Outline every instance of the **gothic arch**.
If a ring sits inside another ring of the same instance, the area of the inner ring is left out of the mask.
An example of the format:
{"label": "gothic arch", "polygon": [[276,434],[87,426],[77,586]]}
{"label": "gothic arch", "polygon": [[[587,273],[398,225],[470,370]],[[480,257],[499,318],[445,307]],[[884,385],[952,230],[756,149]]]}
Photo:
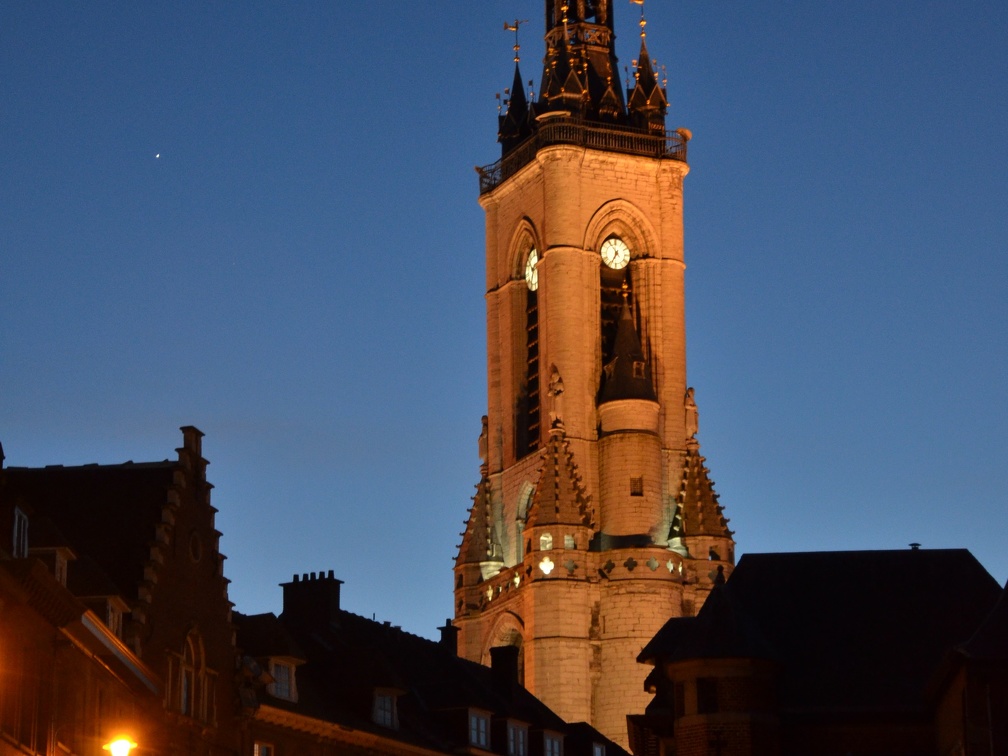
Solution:
{"label": "gothic arch", "polygon": [[639,208],[624,199],[617,199],[605,203],[596,211],[587,225],[583,245],[584,249],[598,251],[604,239],[613,234],[623,239],[631,249],[632,258],[655,257],[659,249],[658,236],[654,228]]}
{"label": "gothic arch", "polygon": [[516,226],[509,245],[509,260],[510,280],[524,280],[526,257],[530,249],[534,247],[538,251],[541,259],[542,251],[534,225],[528,217],[523,217]]}
{"label": "gothic arch", "polygon": [[518,666],[519,682],[524,684],[524,624],[520,616],[510,611],[504,611],[495,621],[490,631],[486,636],[487,640],[482,651],[481,663],[487,666],[491,665],[490,649],[495,647],[512,646],[519,649],[518,660]]}

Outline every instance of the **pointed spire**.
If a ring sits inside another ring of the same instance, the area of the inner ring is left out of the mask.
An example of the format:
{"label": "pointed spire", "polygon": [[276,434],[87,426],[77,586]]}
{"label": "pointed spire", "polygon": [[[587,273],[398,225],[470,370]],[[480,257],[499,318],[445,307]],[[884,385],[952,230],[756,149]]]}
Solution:
{"label": "pointed spire", "polygon": [[530,112],[518,61],[516,59],[514,79],[510,90],[506,114],[499,119],[499,139],[505,153],[533,133],[530,118]]}
{"label": "pointed spire", "polygon": [[566,110],[577,116],[593,120],[626,122],[626,111],[620,87],[612,85],[619,80],[610,0],[583,2],[576,0],[546,0],[546,53],[540,99],[537,108],[539,112]]}
{"label": "pointed spire", "polygon": [[618,323],[612,360],[603,368],[604,382],[600,397],[600,403],[625,399],[640,399],[658,401],[651,380],[650,366],[645,357],[629,305],[626,284],[624,284],[624,299],[620,319]]}
{"label": "pointed spire", "polygon": [[456,566],[467,564],[479,564],[491,561],[502,561],[502,550],[493,530],[493,522],[489,489],[489,481],[485,476],[479,484],[470,510],[469,517],[456,560]]}
{"label": "pointed spire", "polygon": [[644,28],[646,24],[642,10],[641,27],[641,47],[639,57],[635,64],[635,87],[627,92],[628,106],[633,125],[651,130],[665,132],[665,118],[668,108],[668,103],[665,91],[659,84],[647,48]]}
{"label": "pointed spire", "polygon": [[699,446],[695,439],[690,439],[687,443],[687,448],[684,460],[680,490],[677,500],[677,511],[669,535],[670,539],[701,535],[731,537],[733,533],[728,527],[728,521],[724,516],[707,469],[704,465],[705,459],[699,452]]}
{"label": "pointed spire", "polygon": [[562,426],[551,430],[544,450],[542,467],[529,510],[527,521],[528,526],[563,524],[593,527],[591,501],[585,490]]}

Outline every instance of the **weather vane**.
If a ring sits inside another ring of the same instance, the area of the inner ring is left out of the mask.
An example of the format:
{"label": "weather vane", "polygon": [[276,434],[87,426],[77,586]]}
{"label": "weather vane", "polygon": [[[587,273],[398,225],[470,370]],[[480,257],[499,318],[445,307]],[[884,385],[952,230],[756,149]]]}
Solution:
{"label": "weather vane", "polygon": [[641,37],[642,39],[646,37],[645,27],[647,23],[645,17],[645,13],[644,4],[645,0],[629,0],[633,4],[639,5],[641,9],[641,16],[639,24],[641,28]]}
{"label": "weather vane", "polygon": [[512,23],[504,22],[504,30],[514,32],[515,36],[515,43],[513,47],[514,53],[514,62],[517,63],[520,61],[520,57],[519,53],[520,49],[518,34],[520,26],[529,22],[528,20],[521,20],[517,19]]}

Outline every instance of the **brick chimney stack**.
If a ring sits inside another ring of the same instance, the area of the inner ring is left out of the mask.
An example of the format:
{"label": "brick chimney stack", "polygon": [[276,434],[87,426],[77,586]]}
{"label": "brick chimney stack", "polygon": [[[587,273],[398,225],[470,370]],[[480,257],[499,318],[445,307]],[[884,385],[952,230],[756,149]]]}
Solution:
{"label": "brick chimney stack", "polygon": [[300,577],[295,573],[291,582],[281,584],[283,591],[283,618],[314,626],[338,626],[340,610],[340,587],[344,581],[335,578],[333,569],[326,573],[305,573]]}

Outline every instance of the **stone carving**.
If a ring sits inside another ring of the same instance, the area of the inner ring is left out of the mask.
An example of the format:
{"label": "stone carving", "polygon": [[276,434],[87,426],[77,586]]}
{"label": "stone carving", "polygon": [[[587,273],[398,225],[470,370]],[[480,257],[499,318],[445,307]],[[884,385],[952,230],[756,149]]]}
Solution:
{"label": "stone carving", "polygon": [[698,412],[695,400],[695,393],[693,387],[689,387],[686,392],[684,404],[685,404],[685,421],[686,435],[687,439],[695,438],[698,431]]}
{"label": "stone carving", "polygon": [[562,397],[564,390],[564,386],[562,378],[556,366],[552,364],[548,392],[551,401],[551,405],[549,415],[551,428],[563,428],[562,413]]}
{"label": "stone carving", "polygon": [[488,415],[482,416],[482,423],[481,432],[478,441],[478,451],[481,465],[481,469],[485,475],[488,468]]}

